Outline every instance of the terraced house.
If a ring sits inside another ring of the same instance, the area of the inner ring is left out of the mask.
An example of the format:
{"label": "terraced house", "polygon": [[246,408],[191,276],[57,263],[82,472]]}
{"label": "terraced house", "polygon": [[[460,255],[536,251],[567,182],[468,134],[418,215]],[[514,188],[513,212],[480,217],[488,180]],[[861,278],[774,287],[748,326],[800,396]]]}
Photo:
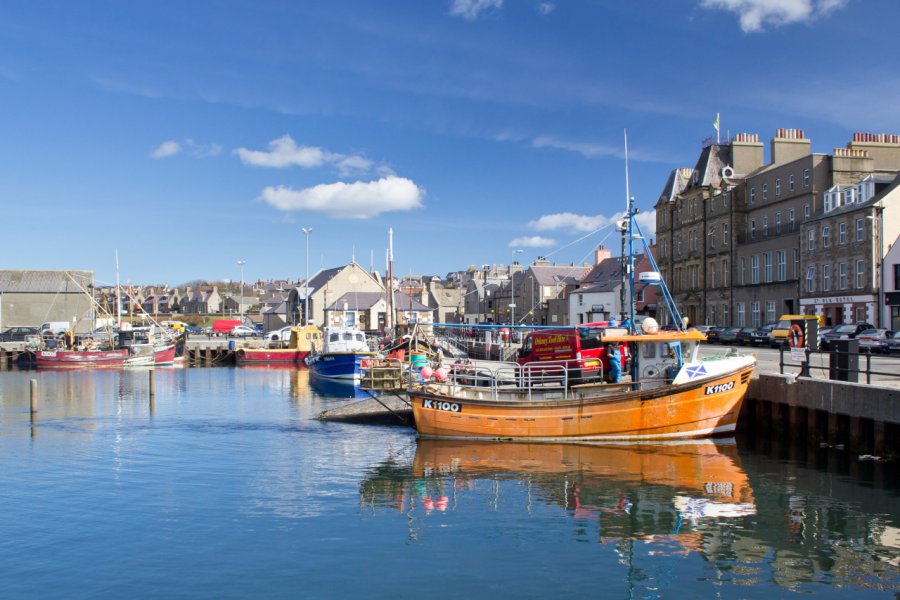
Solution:
{"label": "terraced house", "polygon": [[900,135],[856,133],[846,147],[829,154],[811,152],[811,142],[800,129],[779,129],[770,142],[769,163],[763,163],[763,147],[756,134],[739,134],[724,144],[706,142],[694,169],[677,169],[670,177],[656,206],[660,267],[682,312],[695,323],[757,327],[777,320],[780,315],[798,313],[822,315],[827,324],[860,321],[889,325],[889,318],[895,298],[886,295],[882,274],[885,257],[900,233],[895,179],[900,169]]}

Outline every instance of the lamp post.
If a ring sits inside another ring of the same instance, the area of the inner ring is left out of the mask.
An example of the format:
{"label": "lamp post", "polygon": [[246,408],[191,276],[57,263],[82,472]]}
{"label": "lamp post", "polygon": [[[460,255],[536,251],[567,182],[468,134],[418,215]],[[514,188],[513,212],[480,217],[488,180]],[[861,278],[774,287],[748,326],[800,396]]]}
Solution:
{"label": "lamp post", "polygon": [[305,235],[306,241],[306,269],[305,284],[304,307],[304,314],[303,325],[309,324],[309,264],[308,260],[309,256],[309,235],[313,230],[313,228],[302,228],[301,229]]}
{"label": "lamp post", "polygon": [[240,318],[242,325],[244,320],[243,294],[244,278],[244,266],[247,262],[244,260],[238,260],[237,263],[240,268],[241,275],[240,290]]}
{"label": "lamp post", "polygon": [[[511,313],[510,322],[511,326],[515,326],[515,297],[514,278],[513,265],[515,262],[515,255],[525,252],[521,249],[516,249],[512,251],[512,256],[510,268],[510,295],[511,299],[510,304]],[[512,330],[510,334],[512,338]]]}

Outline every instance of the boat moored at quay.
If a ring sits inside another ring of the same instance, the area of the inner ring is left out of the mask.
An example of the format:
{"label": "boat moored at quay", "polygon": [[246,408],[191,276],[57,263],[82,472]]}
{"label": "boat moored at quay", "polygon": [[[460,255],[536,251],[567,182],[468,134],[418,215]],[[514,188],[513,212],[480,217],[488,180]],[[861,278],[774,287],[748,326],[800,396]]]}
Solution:
{"label": "boat moored at quay", "polygon": [[287,347],[267,347],[263,348],[250,346],[243,346],[235,350],[235,364],[242,365],[280,364],[285,365],[305,365],[305,361],[312,350],[321,346],[322,340],[322,332],[318,327],[311,325],[301,327],[293,327]]}
{"label": "boat moored at quay", "polygon": [[545,360],[507,367],[484,379],[470,370],[452,370],[446,381],[430,380],[410,383],[408,396],[419,435],[424,438],[525,441],[530,442],[607,442],[687,439],[730,434],[735,431],[740,410],[757,358],[729,351],[713,357],[699,358],[699,344],[707,339],[701,332],[687,328],[661,276],[647,280],[660,287],[660,295],[677,330],[660,332],[655,320],[647,317],[638,329],[634,325],[634,239],[641,239],[655,274],[659,271],[635,217],[636,212],[629,196],[625,219],[619,225],[627,255],[631,302],[630,313],[621,315],[624,327],[598,327],[591,332],[606,359],[591,366],[598,370],[592,381],[583,383],[580,355],[573,360]]}

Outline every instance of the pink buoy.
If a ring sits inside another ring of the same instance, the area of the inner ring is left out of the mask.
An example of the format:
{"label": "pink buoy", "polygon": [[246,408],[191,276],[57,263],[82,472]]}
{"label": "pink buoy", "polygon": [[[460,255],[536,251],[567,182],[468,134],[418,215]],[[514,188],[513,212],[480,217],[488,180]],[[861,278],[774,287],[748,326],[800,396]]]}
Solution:
{"label": "pink buoy", "polygon": [[434,373],[435,378],[440,382],[445,382],[447,379],[449,374],[449,370],[445,367],[441,366]]}
{"label": "pink buoy", "polygon": [[431,378],[434,374],[433,370],[430,366],[426,366],[421,369],[420,373],[423,378],[423,379],[427,380]]}

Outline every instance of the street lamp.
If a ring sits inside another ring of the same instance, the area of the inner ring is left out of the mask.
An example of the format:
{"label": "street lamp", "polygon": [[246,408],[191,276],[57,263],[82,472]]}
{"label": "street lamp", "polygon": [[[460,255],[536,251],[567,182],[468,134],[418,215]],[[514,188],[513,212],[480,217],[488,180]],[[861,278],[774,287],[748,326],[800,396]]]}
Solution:
{"label": "street lamp", "polygon": [[242,325],[244,318],[243,296],[244,276],[244,266],[247,262],[244,260],[238,260],[237,263],[240,268],[241,275],[240,290],[240,318]]}
{"label": "street lamp", "polygon": [[[510,292],[511,300],[510,304],[511,314],[511,326],[515,326],[515,304],[514,273],[512,268],[515,261],[515,256],[524,252],[522,249],[512,250],[512,259],[510,267]],[[510,332],[511,336],[512,338],[512,332]]]}
{"label": "street lamp", "polygon": [[305,235],[306,241],[306,269],[305,286],[304,309],[304,320],[303,325],[309,325],[309,264],[308,260],[309,256],[309,235],[313,230],[313,228],[302,228],[301,229]]}

